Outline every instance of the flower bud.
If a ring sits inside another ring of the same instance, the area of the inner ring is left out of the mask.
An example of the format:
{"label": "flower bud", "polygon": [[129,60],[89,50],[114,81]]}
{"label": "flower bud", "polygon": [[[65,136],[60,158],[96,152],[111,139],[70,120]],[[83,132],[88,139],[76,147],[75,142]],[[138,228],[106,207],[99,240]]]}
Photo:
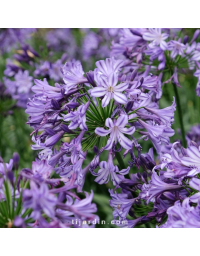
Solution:
{"label": "flower bud", "polygon": [[8,171],[7,173],[7,177],[10,182],[14,188],[14,175],[12,171]]}
{"label": "flower bud", "polygon": [[98,155],[99,151],[96,145],[95,147],[94,145],[93,150],[96,155],[97,153]]}
{"label": "flower bud", "polygon": [[197,38],[199,36],[200,30],[198,29],[197,29],[194,34],[192,39],[190,43],[192,44]]}
{"label": "flower bud", "polygon": [[60,108],[58,101],[54,99],[52,99],[51,102],[51,104],[55,110],[59,110]]}
{"label": "flower bud", "polygon": [[126,108],[125,109],[125,110],[127,113],[132,109],[133,105],[133,101],[129,101],[127,104]]}
{"label": "flower bud", "polygon": [[86,73],[86,77],[89,83],[94,87],[96,87],[96,85],[94,79],[94,72],[92,71],[90,71]]}
{"label": "flower bud", "polygon": [[45,146],[48,147],[55,145],[62,137],[64,135],[64,131],[60,131],[62,132],[59,132],[56,134],[47,139],[45,143]]}
{"label": "flower bud", "polygon": [[186,35],[183,40],[183,44],[184,44],[188,43],[189,37]]}
{"label": "flower bud", "polygon": [[19,158],[19,154],[16,152],[14,152],[13,155],[13,163],[16,171],[17,169],[18,171]]}

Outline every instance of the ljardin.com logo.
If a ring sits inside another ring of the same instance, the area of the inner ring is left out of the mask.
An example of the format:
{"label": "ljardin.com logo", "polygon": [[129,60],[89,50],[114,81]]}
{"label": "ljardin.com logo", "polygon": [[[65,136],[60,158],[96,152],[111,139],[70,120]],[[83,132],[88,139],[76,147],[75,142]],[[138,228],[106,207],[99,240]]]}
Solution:
{"label": "ljardin.com logo", "polygon": [[[104,220],[94,219],[96,220],[87,220],[89,221],[78,219],[74,219],[70,221],[67,222],[70,224],[79,226],[88,225],[99,225],[97,224],[105,225],[106,223],[106,221]],[[116,225],[126,225],[128,224],[127,220],[113,220],[109,223],[108,223],[106,224],[110,224],[110,223]]]}

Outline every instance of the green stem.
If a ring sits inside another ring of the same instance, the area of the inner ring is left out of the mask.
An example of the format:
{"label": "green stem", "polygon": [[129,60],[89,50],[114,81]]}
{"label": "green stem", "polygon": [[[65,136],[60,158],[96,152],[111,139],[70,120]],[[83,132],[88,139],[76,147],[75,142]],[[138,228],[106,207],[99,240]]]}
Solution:
{"label": "green stem", "polygon": [[178,113],[180,126],[181,130],[182,140],[183,146],[186,148],[185,130],[184,128],[183,121],[182,116],[183,118],[182,111],[180,101],[178,92],[177,87],[177,86],[174,82],[173,85],[175,94],[175,98],[176,100]]}
{"label": "green stem", "polygon": [[120,169],[123,170],[121,169],[126,169],[123,159],[120,153],[121,152],[115,152],[115,155],[119,164]]}

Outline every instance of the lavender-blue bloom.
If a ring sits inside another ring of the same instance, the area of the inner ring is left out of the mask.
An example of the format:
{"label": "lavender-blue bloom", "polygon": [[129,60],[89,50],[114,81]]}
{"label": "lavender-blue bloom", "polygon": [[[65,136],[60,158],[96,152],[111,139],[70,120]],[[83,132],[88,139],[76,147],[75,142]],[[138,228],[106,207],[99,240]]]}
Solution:
{"label": "lavender-blue bloom", "polygon": [[57,198],[52,194],[50,192],[47,185],[43,183],[38,187],[38,185],[32,181],[30,181],[30,190],[26,188],[23,192],[23,197],[24,201],[23,205],[25,209],[31,208],[33,211],[31,215],[35,220],[39,218],[41,215],[41,211],[45,211],[43,212],[49,217],[53,218],[55,215],[55,207],[57,202]]}
{"label": "lavender-blue bloom", "polygon": [[92,172],[94,173],[92,174],[98,177],[95,180],[97,183],[102,184],[108,183],[111,176],[111,181],[112,181],[114,186],[115,186],[121,182],[124,178],[124,175],[128,174],[130,169],[130,167],[127,168],[120,171],[119,171],[118,167],[113,165],[112,152],[113,151],[109,151],[108,162],[104,161],[100,162],[99,167],[100,165],[100,168],[97,173]]}
{"label": "lavender-blue bloom", "polygon": [[109,134],[110,134],[110,138],[109,138],[105,147],[106,150],[110,150],[112,147],[114,142],[116,145],[117,141],[118,141],[123,148],[127,149],[131,149],[132,147],[132,143],[128,138],[123,135],[124,133],[127,134],[132,135],[135,131],[135,127],[125,128],[124,128],[127,123],[128,123],[128,119],[127,115],[121,115],[118,119],[113,122],[111,118],[107,118],[105,124],[109,129],[107,130],[104,129],[99,127],[95,129],[95,133],[99,135],[100,136],[105,136]]}
{"label": "lavender-blue bloom", "polygon": [[81,130],[88,130],[86,124],[86,115],[85,115],[90,103],[90,101],[87,101],[89,102],[84,105],[79,106],[76,111],[70,113],[66,115],[63,115],[63,120],[66,121],[71,121],[70,125],[68,127],[73,130],[73,129],[77,129],[75,128],[80,127]]}
{"label": "lavender-blue bloom", "polygon": [[118,85],[117,86],[118,81],[118,77],[117,74],[113,73],[109,75],[108,79],[104,79],[103,77],[99,77],[99,84],[97,84],[97,87],[93,88],[91,91],[91,96],[95,97],[99,97],[104,96],[103,100],[102,101],[102,107],[106,107],[109,103],[111,99],[113,99],[119,103],[124,104],[126,104],[127,100],[126,96],[123,94],[121,93],[124,91],[128,88],[128,84],[126,83],[122,83]]}
{"label": "lavender-blue bloom", "polygon": [[174,206],[170,207],[167,211],[168,217],[167,222],[160,227],[162,228],[200,228],[200,214],[199,201],[196,207],[192,206],[190,206],[189,202],[189,198],[186,198],[182,203],[179,201],[176,202]]}

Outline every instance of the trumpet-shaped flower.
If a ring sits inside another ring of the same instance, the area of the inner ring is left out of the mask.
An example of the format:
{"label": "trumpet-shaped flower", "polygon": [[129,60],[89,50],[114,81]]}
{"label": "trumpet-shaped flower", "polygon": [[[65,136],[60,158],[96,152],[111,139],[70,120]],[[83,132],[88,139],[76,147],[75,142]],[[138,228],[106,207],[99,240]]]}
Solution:
{"label": "trumpet-shaped flower", "polygon": [[107,143],[105,147],[105,150],[109,150],[112,148],[113,144],[113,143],[117,143],[117,140],[121,146],[126,149],[131,149],[132,147],[132,143],[128,138],[123,135],[125,134],[132,135],[135,131],[135,127],[125,128],[125,126],[128,122],[128,118],[127,115],[122,115],[116,120],[112,121],[112,119],[111,118],[107,118],[105,124],[109,129],[107,130],[104,129],[99,127],[95,129],[95,133],[99,135],[100,136],[105,136],[109,134],[110,134],[110,138],[109,138]]}
{"label": "trumpet-shaped flower", "polygon": [[113,73],[109,75],[108,79],[107,79],[104,77],[99,78],[100,82],[101,81],[99,85],[91,90],[91,96],[96,97],[100,97],[104,96],[103,100],[102,101],[102,107],[106,107],[109,103],[112,98],[114,98],[117,102],[122,104],[126,104],[127,100],[126,96],[122,93],[122,92],[128,88],[128,84],[126,83],[122,83],[118,85],[117,86],[118,80],[118,75],[115,73]]}

